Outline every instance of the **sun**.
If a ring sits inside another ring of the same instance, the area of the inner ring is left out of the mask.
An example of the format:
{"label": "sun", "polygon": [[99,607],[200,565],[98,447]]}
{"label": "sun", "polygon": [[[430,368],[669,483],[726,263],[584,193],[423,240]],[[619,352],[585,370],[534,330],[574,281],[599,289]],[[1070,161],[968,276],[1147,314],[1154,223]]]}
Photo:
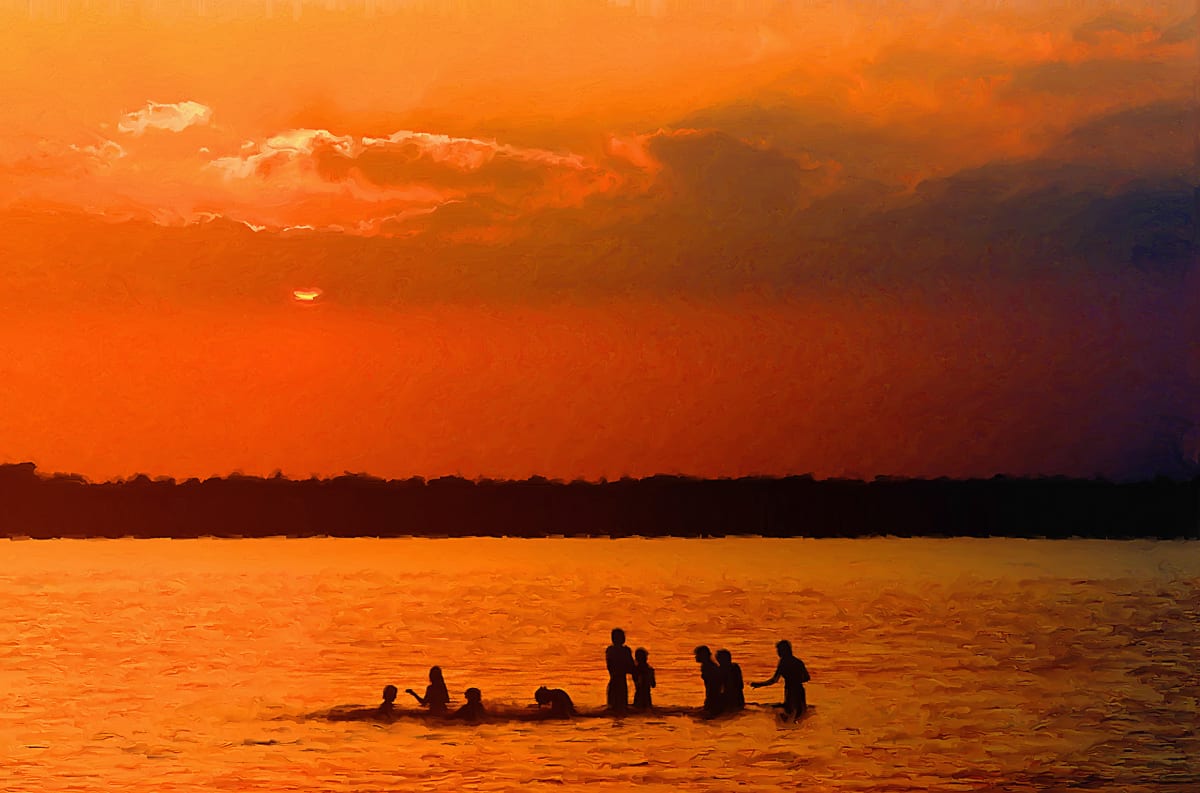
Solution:
{"label": "sun", "polygon": [[320,299],[323,294],[323,290],[315,288],[297,289],[292,291],[293,300],[298,303],[307,304],[315,303]]}

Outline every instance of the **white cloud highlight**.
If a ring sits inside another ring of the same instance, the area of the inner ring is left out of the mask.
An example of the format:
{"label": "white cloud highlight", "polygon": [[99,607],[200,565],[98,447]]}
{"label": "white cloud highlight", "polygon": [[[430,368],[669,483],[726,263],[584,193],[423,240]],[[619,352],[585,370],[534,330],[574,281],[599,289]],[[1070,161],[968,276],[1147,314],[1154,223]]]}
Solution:
{"label": "white cloud highlight", "polygon": [[143,134],[149,129],[158,129],[175,132],[179,132],[191,126],[206,125],[211,121],[212,109],[196,101],[187,101],[175,103],[160,103],[149,101],[142,109],[125,114],[118,123],[118,131],[138,136]]}

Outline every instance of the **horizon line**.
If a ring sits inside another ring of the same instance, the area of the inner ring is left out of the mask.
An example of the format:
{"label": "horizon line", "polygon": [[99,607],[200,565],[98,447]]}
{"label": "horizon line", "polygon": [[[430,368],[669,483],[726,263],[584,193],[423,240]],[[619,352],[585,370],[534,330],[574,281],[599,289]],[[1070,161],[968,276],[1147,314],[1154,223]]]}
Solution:
{"label": "horizon line", "polygon": [[41,470],[34,461],[0,462],[0,473],[10,469],[23,469],[42,480],[71,480],[88,485],[119,485],[136,483],[169,484],[203,483],[218,480],[245,479],[272,482],[284,481],[294,483],[330,482],[347,478],[386,483],[430,483],[448,480],[477,484],[539,484],[563,486],[578,485],[598,485],[668,479],[707,483],[721,482],[806,480],[814,482],[849,483],[947,482],[1038,481],[1071,482],[1128,485],[1168,481],[1178,483],[1200,483],[1200,470],[1184,475],[1157,474],[1135,478],[1114,479],[1097,473],[1090,476],[1039,473],[1031,474],[998,473],[976,476],[877,474],[869,478],[851,475],[821,477],[812,472],[796,473],[756,473],[720,476],[708,476],[678,472],[660,472],[640,476],[624,475],[615,478],[557,477],[534,474],[521,478],[484,475],[469,476],[461,473],[432,475],[382,476],[364,471],[345,470],[337,474],[311,474],[305,477],[285,476],[278,467],[270,474],[248,474],[240,470],[201,476],[176,477],[172,475],[141,472],[122,477],[94,479],[77,472]]}

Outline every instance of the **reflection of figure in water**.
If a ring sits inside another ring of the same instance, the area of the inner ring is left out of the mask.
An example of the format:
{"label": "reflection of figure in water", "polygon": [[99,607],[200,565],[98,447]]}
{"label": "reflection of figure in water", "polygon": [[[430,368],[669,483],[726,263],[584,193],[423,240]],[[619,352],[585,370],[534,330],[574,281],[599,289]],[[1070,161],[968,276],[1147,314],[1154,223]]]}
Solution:
{"label": "reflection of figure in water", "polygon": [[732,662],[731,652],[726,649],[717,650],[716,657],[718,666],[721,673],[722,697],[721,706],[723,711],[735,711],[744,709],[745,705],[743,676],[739,665]]}
{"label": "reflection of figure in water", "polygon": [[648,651],[644,648],[638,648],[635,653],[635,665],[632,673],[635,689],[633,701],[633,707],[640,710],[649,709],[651,705],[651,689],[656,686],[656,682],[654,669],[648,663]]}
{"label": "reflection of figure in water", "polygon": [[539,709],[549,704],[549,718],[569,718],[576,713],[575,707],[567,692],[561,689],[552,689],[542,686],[537,689],[534,697]]}
{"label": "reflection of figure in water", "polygon": [[449,697],[442,671],[439,666],[432,666],[429,672],[429,678],[430,682],[426,689],[424,697],[420,696],[412,689],[406,689],[406,692],[413,696],[419,704],[429,709],[430,714],[446,714]]}
{"label": "reflection of figure in water", "polygon": [[704,644],[695,648],[694,653],[695,659],[700,665],[702,679],[704,684],[705,696],[703,708],[706,715],[712,716],[719,713],[721,709],[721,692],[722,674],[717,664],[713,662],[710,648]]}
{"label": "reflection of figure in water", "polygon": [[606,649],[606,665],[610,677],[607,689],[607,706],[610,711],[623,712],[628,709],[628,683],[626,677],[634,672],[634,663],[631,651],[625,644],[626,637],[622,629],[616,628],[611,631],[612,645]]}
{"label": "reflection of figure in water", "polygon": [[467,689],[464,693],[466,703],[453,713],[453,718],[471,722],[478,722],[486,715],[486,711],[482,703],[481,693],[480,689],[473,687]]}
{"label": "reflection of figure in water", "polygon": [[776,643],[776,648],[780,661],[774,674],[769,680],[750,683],[754,689],[775,684],[781,677],[784,681],[785,687],[783,708],[785,716],[795,719],[805,711],[807,707],[804,684],[810,680],[810,676],[802,660],[795,656],[789,640],[782,640]]}
{"label": "reflection of figure in water", "polygon": [[379,717],[384,718],[393,718],[395,714],[394,703],[398,693],[397,687],[393,685],[388,685],[384,687],[382,694],[382,701],[376,710]]}

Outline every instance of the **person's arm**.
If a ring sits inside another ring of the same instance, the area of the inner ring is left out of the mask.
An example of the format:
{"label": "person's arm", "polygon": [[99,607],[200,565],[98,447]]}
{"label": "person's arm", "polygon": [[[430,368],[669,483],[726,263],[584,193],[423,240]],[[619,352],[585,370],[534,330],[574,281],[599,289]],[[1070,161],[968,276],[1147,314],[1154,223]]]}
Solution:
{"label": "person's arm", "polygon": [[649,671],[649,688],[656,688],[656,679],[655,672],[652,667]]}
{"label": "person's arm", "polygon": [[419,704],[423,706],[427,704],[426,700],[416,693],[413,689],[409,688],[410,689],[406,689],[406,693],[407,693],[414,697]]}
{"label": "person's arm", "polygon": [[751,682],[750,684],[752,688],[758,688],[776,684],[781,676],[781,671],[780,667],[777,667],[773,675],[769,680],[758,682]]}

